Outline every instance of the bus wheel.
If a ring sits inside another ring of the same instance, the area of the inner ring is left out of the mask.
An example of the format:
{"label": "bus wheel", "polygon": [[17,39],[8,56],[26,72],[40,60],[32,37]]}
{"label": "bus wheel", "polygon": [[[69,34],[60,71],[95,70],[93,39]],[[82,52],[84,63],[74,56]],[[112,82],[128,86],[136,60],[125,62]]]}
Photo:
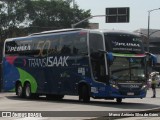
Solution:
{"label": "bus wheel", "polygon": [[25,98],[31,98],[31,87],[30,83],[26,83],[24,89],[24,94]]}
{"label": "bus wheel", "polygon": [[18,97],[23,97],[23,89],[21,84],[19,83],[16,87],[16,93]]}
{"label": "bus wheel", "polygon": [[79,95],[79,100],[83,102],[89,102],[90,100],[89,90],[87,86],[85,85],[84,84],[81,88],[81,91]]}
{"label": "bus wheel", "polygon": [[121,103],[122,102],[122,98],[118,98],[116,99],[117,103]]}

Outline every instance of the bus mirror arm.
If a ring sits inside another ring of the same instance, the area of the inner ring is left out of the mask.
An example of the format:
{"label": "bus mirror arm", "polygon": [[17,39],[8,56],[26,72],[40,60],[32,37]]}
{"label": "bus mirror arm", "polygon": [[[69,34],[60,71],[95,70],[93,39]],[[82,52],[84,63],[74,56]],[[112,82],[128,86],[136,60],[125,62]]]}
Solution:
{"label": "bus mirror arm", "polygon": [[149,52],[145,52],[145,55],[151,55],[151,53]]}
{"label": "bus mirror arm", "polygon": [[98,52],[103,53],[109,53],[107,51],[100,49],[98,49]]}
{"label": "bus mirror arm", "polygon": [[149,64],[150,67],[155,66],[155,65],[157,62],[157,57],[153,54],[149,52],[145,52],[146,56],[147,56],[147,60]]}

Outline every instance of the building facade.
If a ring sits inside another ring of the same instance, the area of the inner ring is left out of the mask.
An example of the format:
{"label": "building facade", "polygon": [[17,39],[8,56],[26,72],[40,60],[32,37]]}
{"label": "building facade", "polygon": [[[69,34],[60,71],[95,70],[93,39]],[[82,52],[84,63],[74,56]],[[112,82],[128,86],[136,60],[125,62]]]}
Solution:
{"label": "building facade", "polygon": [[[133,31],[141,35],[143,39],[144,47],[145,45],[145,49],[147,52],[147,46],[149,51],[149,52],[155,54],[157,58],[157,63],[155,67],[155,71],[156,70],[160,72],[160,29],[150,29],[149,32],[149,40],[148,37],[148,29],[140,29]],[[149,45],[148,43],[149,41]]]}

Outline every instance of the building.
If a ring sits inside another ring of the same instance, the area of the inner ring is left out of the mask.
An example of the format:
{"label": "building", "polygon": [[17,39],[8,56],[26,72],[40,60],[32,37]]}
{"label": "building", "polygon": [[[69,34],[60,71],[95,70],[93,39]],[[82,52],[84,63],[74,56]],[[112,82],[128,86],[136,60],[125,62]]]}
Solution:
{"label": "building", "polygon": [[[149,52],[155,54],[157,57],[157,61],[156,68],[154,68],[160,72],[160,29],[150,29],[149,36]],[[148,29],[139,29],[134,31],[134,32],[138,33],[142,36],[144,45],[145,46],[145,50],[147,51],[148,41]]]}
{"label": "building", "polygon": [[99,29],[99,23],[89,23],[89,28],[92,29]]}

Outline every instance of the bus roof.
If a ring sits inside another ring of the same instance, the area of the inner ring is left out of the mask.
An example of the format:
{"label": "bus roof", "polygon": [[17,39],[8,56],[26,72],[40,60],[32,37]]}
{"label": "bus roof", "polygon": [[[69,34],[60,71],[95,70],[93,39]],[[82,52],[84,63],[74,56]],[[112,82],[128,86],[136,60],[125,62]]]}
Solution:
{"label": "bus roof", "polygon": [[139,34],[127,31],[123,30],[116,30],[112,29],[114,30],[104,29],[92,29],[89,31],[95,32],[108,33],[116,33],[129,34],[139,36]]}
{"label": "bus roof", "polygon": [[82,28],[71,28],[67,29],[61,29],[57,30],[45,31],[37,33],[30,34],[29,36],[41,35],[44,34],[57,33],[63,32],[76,31],[82,30]]}
{"label": "bus roof", "polygon": [[47,34],[57,33],[66,32],[70,32],[84,30],[81,28],[70,28],[68,29],[61,29],[57,30],[45,31],[37,33],[34,33],[27,36],[22,37],[8,38],[4,41],[10,41],[17,40],[25,38],[37,36]]}
{"label": "bus roof", "polygon": [[30,34],[29,36],[41,35],[45,34],[58,33],[63,32],[78,31],[83,30],[93,32],[109,33],[122,33],[126,34],[139,35],[136,33],[131,32],[127,31],[121,30],[116,30],[112,29],[114,30],[102,29],[91,29],[77,28],[70,28],[66,29],[61,29],[57,30],[45,31],[37,33]]}
{"label": "bus roof", "polygon": [[84,30],[92,33],[120,33],[135,35],[140,36],[136,33],[130,32],[122,30],[114,30],[100,29],[91,29],[77,28],[69,28],[67,29],[61,29],[57,30],[45,31],[37,33],[34,33],[27,36],[22,37],[10,38],[6,39],[6,41],[10,41],[22,39],[24,38],[37,36],[46,34],[59,33],[64,32],[62,33],[67,32],[71,32]]}

